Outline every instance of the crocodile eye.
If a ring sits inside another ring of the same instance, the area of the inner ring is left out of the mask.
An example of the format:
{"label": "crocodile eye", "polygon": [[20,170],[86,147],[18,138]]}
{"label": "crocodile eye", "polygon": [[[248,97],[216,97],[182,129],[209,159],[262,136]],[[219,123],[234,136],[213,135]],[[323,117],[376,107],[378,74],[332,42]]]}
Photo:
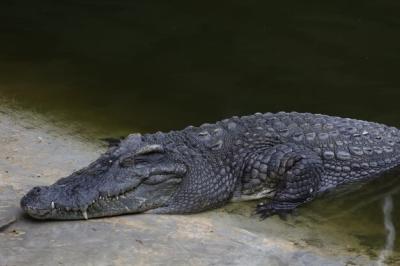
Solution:
{"label": "crocodile eye", "polygon": [[164,154],[163,152],[151,151],[152,152],[143,153],[139,154],[131,155],[122,159],[119,163],[120,166],[124,168],[130,167],[136,165],[147,164],[159,162],[164,158]]}
{"label": "crocodile eye", "polygon": [[147,154],[136,155],[134,158],[134,163],[137,164],[143,164],[148,163],[157,162],[161,161],[164,157],[164,153],[157,152],[153,151],[155,152],[145,153]]}
{"label": "crocodile eye", "polygon": [[130,156],[125,158],[119,162],[119,165],[124,168],[129,167],[133,165],[134,165],[135,161],[134,157],[132,156]]}
{"label": "crocodile eye", "polygon": [[156,144],[151,144],[153,145],[147,145],[140,148],[133,154],[131,154],[120,161],[119,164],[122,167],[129,167],[135,165],[157,162],[161,160],[164,156],[165,152],[164,148],[160,145]]}

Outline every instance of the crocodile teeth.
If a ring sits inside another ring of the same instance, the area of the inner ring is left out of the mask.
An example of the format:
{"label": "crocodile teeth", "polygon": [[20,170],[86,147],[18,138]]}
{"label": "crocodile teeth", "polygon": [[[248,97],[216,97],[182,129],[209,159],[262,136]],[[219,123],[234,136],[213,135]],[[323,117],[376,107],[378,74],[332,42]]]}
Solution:
{"label": "crocodile teeth", "polygon": [[88,218],[87,211],[85,210],[81,212],[83,213],[82,214],[85,219],[88,220]]}
{"label": "crocodile teeth", "polygon": [[55,204],[53,200],[51,203],[51,208],[54,209],[55,208]]}

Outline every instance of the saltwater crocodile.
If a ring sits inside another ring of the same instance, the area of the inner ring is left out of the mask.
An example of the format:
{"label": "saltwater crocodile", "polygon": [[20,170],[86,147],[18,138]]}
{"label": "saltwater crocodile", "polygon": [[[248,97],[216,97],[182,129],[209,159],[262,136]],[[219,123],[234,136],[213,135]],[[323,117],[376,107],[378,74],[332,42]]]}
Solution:
{"label": "saltwater crocodile", "polygon": [[88,166],[64,178],[49,186],[35,187],[22,198],[21,205],[24,211],[31,216],[38,219],[83,219],[132,213],[178,214],[198,212],[221,206],[231,201],[240,201],[266,198],[264,202],[257,204],[256,211],[264,218],[276,214],[286,214],[324,192],[345,184],[366,180],[400,164],[400,133],[398,129],[381,124],[353,119],[306,113],[288,113],[280,112],[230,118],[213,124],[204,124],[199,127],[188,127],[182,130],[165,133],[159,132],[152,134],[131,134],[109,150]]}

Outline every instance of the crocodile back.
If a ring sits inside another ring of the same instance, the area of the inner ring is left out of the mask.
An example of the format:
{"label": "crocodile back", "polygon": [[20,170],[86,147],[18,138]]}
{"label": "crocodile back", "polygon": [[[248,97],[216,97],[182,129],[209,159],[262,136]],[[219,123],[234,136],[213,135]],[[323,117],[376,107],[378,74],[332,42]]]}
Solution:
{"label": "crocodile back", "polygon": [[267,134],[279,137],[282,143],[295,143],[306,147],[314,151],[322,158],[324,166],[324,174],[321,181],[321,191],[337,186],[339,184],[347,183],[375,176],[400,164],[400,132],[397,128],[387,126],[383,124],[347,118],[343,118],[319,114],[301,113],[289,113],[281,112],[276,114],[270,113],[262,114],[258,114],[244,118],[251,131],[262,128]]}

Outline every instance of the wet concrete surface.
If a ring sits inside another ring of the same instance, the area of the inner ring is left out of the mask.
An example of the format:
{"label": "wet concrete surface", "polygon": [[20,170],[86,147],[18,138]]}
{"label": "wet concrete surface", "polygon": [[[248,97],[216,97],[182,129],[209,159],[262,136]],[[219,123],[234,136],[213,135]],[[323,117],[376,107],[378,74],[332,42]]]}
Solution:
{"label": "wet concrete surface", "polygon": [[18,205],[22,195],[35,185],[44,185],[49,184],[94,160],[105,149],[100,141],[86,139],[78,135],[79,129],[66,126],[56,126],[35,114],[0,107],[0,266],[27,265],[374,265],[373,261],[361,249],[358,240],[341,232],[314,222],[309,217],[301,216],[284,221],[276,217],[263,221],[252,215],[254,203],[240,204],[232,204],[220,209],[193,215],[129,215],[84,221],[35,221],[23,215]]}

